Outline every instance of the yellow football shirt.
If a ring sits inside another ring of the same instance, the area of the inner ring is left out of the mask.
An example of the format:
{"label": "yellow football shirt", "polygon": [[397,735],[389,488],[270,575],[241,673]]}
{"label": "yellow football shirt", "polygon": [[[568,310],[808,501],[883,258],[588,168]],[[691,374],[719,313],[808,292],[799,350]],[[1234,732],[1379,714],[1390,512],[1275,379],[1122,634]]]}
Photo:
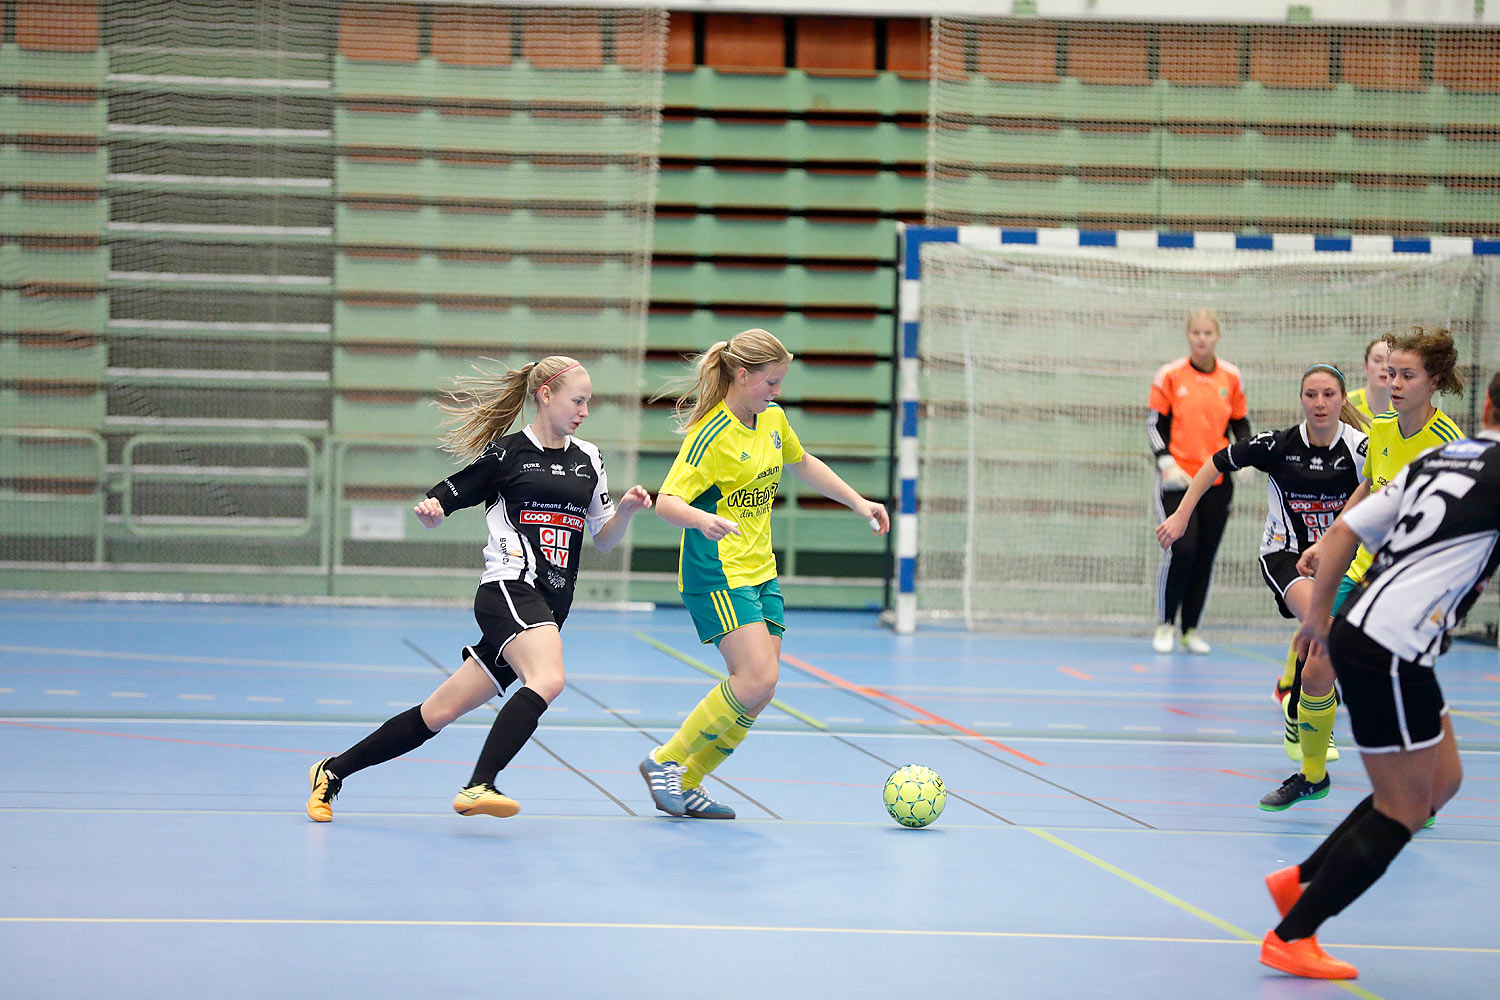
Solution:
{"label": "yellow football shirt", "polygon": [[753,428],[740,422],[722,401],[691,426],[660,492],[681,497],[693,506],[736,522],[740,531],[714,543],[692,528],[683,531],[679,563],[679,591],[698,594],[763,583],[776,576],[770,521],[771,506],[777,492],[784,464],[801,462],[804,452],[780,405],[773,404],[757,416]]}
{"label": "yellow football shirt", "polygon": [[[1389,410],[1374,417],[1368,430],[1369,438],[1363,474],[1370,481],[1372,494],[1378,492],[1391,482],[1410,462],[1428,449],[1461,439],[1465,436],[1451,419],[1440,409],[1435,409],[1434,414],[1422,428],[1408,439],[1400,433],[1397,411]],[[1360,582],[1373,563],[1373,555],[1361,544],[1346,575],[1355,582]]]}
{"label": "yellow football shirt", "polygon": [[1347,397],[1349,402],[1368,420],[1373,420],[1374,415],[1370,409],[1366,397],[1366,389],[1362,387],[1348,393]]}

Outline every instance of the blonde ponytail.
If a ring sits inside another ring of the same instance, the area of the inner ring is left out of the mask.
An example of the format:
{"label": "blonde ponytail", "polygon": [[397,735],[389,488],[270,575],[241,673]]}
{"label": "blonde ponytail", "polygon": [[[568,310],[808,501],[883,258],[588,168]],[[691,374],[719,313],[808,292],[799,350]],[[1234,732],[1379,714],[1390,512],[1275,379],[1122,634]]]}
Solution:
{"label": "blonde ponytail", "polygon": [[674,415],[677,433],[684,433],[725,398],[736,371],[742,367],[752,372],[768,365],[790,362],[794,356],[776,337],[763,329],[754,328],[742,332],[727,341],[721,341],[690,360],[692,371],[669,381],[663,389],[652,397],[652,401],[675,396]]}
{"label": "blonde ponytail", "polygon": [[446,415],[442,425],[447,428],[440,440],[441,449],[468,462],[475,460],[494,439],[506,434],[523,411],[525,400],[569,369],[582,367],[575,359],[563,356],[551,356],[539,362],[527,363],[519,369],[496,373],[474,365],[475,374],[455,377],[447,400],[439,400],[437,406]]}
{"label": "blonde ponytail", "polygon": [[1339,419],[1344,423],[1349,425],[1362,432],[1366,432],[1370,425],[1370,419],[1351,402],[1346,396],[1339,413]]}

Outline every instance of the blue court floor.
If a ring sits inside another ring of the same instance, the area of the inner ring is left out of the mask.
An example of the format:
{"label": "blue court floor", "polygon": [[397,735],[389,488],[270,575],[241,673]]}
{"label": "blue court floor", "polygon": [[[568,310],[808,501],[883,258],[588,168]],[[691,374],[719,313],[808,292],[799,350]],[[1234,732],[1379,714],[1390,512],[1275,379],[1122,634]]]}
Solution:
{"label": "blue court floor", "polygon": [[[0,601],[0,998],[42,998],[725,997],[1494,998],[1500,991],[1500,652],[1462,643],[1438,665],[1467,768],[1465,788],[1365,897],[1323,927],[1322,944],[1362,970],[1350,985],[1294,980],[1257,964],[1258,940],[1276,919],[1261,876],[1302,858],[1369,789],[1353,750],[1333,765],[1330,797],[1273,815],[1256,802],[1290,772],[1271,693],[1285,647],[1218,642],[1209,657],[1153,656],[1148,637],[1002,636],[933,630],[898,638],[863,614],[794,614],[777,699],[710,789],[740,811],[736,822],[677,820],[655,813],[635,767],[713,684],[722,661],[696,642],[684,612],[576,613],[563,634],[570,684],[499,784],[524,805],[514,819],[461,818],[450,810],[494,715],[490,706],[470,714],[413,754],[348,779],[329,825],[306,820],[307,768],[428,695],[477,632],[467,609]],[[928,830],[905,830],[886,817],[880,792],[888,772],[911,761],[939,769],[950,791],[946,813]]]}

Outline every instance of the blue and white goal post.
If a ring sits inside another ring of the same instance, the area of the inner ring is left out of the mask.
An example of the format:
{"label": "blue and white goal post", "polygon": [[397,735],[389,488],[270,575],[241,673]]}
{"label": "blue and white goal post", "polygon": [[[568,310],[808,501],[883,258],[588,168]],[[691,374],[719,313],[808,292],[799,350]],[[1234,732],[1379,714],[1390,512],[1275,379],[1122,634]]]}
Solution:
{"label": "blue and white goal post", "polygon": [[[1149,527],[1155,475],[1144,428],[1149,386],[1158,367],[1185,352],[1184,316],[1194,308],[1213,307],[1224,316],[1220,356],[1242,369],[1255,427],[1289,426],[1302,418],[1296,400],[1298,374],[1313,361],[1338,359],[1352,390],[1365,381],[1360,366],[1369,339],[1416,324],[1452,329],[1472,391],[1442,404],[1467,431],[1477,430],[1477,399],[1500,360],[1500,239],[1044,229],[900,225],[897,238],[898,291],[894,341],[899,391],[894,629],[912,633],[920,616],[961,618],[969,628],[987,620],[1137,622],[1153,615],[1160,553]],[[1264,510],[1248,484],[1221,548],[1215,576],[1214,622],[1268,626],[1273,614],[1254,560]]]}

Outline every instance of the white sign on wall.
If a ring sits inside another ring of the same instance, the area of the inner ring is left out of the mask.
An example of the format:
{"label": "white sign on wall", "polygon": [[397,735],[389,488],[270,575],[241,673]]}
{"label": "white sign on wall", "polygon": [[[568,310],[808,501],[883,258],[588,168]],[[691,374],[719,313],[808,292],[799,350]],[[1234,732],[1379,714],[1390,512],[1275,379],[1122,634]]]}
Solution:
{"label": "white sign on wall", "polygon": [[401,540],[405,538],[406,512],[405,507],[389,506],[367,506],[355,505],[350,509],[350,538],[360,540]]}

